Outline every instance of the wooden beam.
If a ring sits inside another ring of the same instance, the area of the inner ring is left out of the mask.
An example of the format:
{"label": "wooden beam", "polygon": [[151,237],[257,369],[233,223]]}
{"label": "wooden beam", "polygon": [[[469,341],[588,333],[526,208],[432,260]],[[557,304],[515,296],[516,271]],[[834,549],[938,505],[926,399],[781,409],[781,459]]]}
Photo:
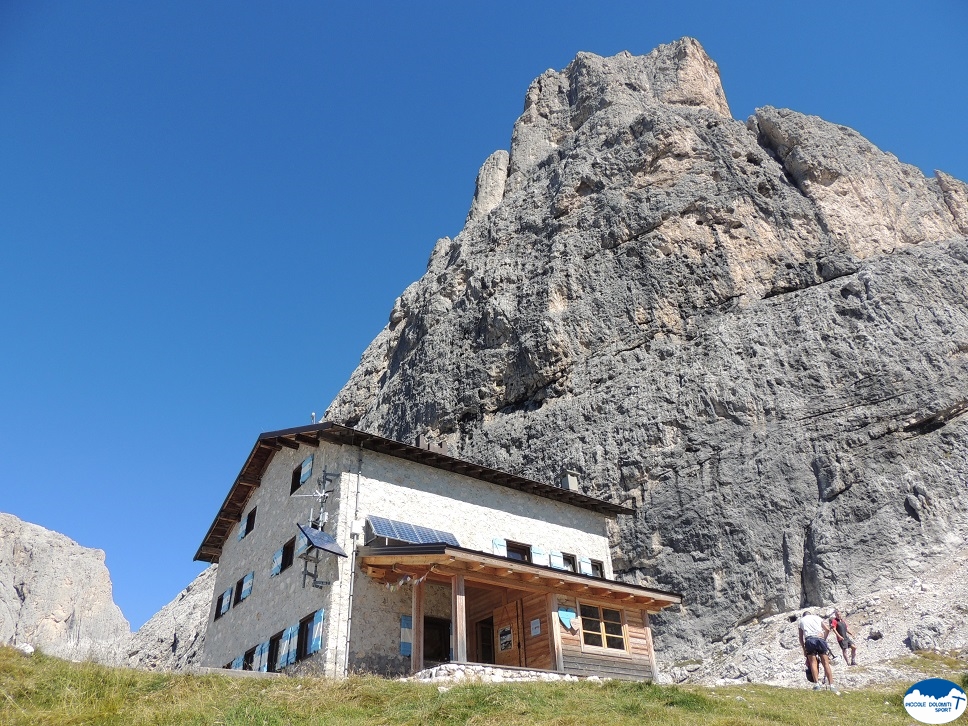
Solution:
{"label": "wooden beam", "polygon": [[454,641],[454,652],[457,662],[463,663],[467,661],[467,628],[465,582],[463,574],[457,574],[452,577],[452,620]]}
{"label": "wooden beam", "polygon": [[284,437],[278,437],[274,440],[282,446],[295,450],[299,448],[299,443],[296,442]]}
{"label": "wooden beam", "polygon": [[415,673],[423,669],[424,665],[424,605],[425,583],[421,582],[413,586],[412,591],[412,635],[411,660],[411,671]]}
{"label": "wooden beam", "polygon": [[269,449],[273,451],[280,451],[282,447],[280,444],[276,443],[279,439],[269,440],[268,439],[259,442],[260,446]]}
{"label": "wooden beam", "polygon": [[294,439],[299,443],[314,447],[318,447],[320,443],[319,439],[302,434],[295,434]]}
{"label": "wooden beam", "polygon": [[556,671],[564,671],[564,665],[559,617],[557,613],[558,607],[558,603],[557,596],[551,593],[547,593],[547,600],[548,626],[551,631],[549,641],[551,653],[551,662]]}

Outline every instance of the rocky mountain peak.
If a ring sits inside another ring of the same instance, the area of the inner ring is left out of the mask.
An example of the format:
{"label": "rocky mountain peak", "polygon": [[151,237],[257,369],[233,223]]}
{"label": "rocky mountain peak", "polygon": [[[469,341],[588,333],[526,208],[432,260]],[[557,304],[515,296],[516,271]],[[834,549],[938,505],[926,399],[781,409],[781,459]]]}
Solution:
{"label": "rocky mountain peak", "polygon": [[587,492],[637,508],[613,529],[614,559],[623,578],[687,593],[687,605],[658,636],[659,647],[692,653],[741,623],[810,604],[821,605],[908,580],[929,562],[968,540],[963,471],[968,471],[965,383],[968,378],[968,186],[942,172],[931,178],[878,148],[854,130],[794,111],[763,106],[745,123],[731,119],[716,69],[695,40],[684,39],[642,57],[581,55],[562,72],[544,72],[528,89],[524,112],[514,126],[510,154],[495,153],[482,168],[468,221],[458,236],[437,241],[425,275],[399,295],[390,317],[326,416],[404,442],[429,431],[462,457],[550,482],[561,467],[579,471]]}
{"label": "rocky mountain peak", "polygon": [[[563,72],[548,70],[533,82],[526,93],[524,111],[514,125],[510,154],[509,183],[512,189],[524,183],[530,170],[554,152],[575,142],[575,135],[586,123],[593,127],[599,122],[609,125],[628,120],[659,104],[706,108],[726,118],[732,118],[720,81],[718,68],[697,41],[691,38],[684,38],[673,43],[660,46],[646,56],[634,56],[626,52],[607,58],[583,51]],[[606,119],[595,119],[603,113]]]}

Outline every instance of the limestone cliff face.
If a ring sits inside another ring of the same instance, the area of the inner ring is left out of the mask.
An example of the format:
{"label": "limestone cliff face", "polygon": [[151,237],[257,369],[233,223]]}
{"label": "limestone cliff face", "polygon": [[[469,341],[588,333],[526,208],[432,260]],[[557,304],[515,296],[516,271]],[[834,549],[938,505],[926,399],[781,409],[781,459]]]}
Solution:
{"label": "limestone cliff face", "polygon": [[402,293],[383,329],[327,412],[328,418],[407,442],[424,432],[446,439],[456,455],[547,481],[565,466],[580,472],[588,493],[637,507],[613,529],[615,563],[625,579],[684,592],[687,605],[658,624],[658,646],[684,653],[755,617],[864,594],[888,586],[965,541],[968,525],[968,308],[968,185],[943,173],[929,179],[847,128],[788,110],[765,107],[744,123],[732,120],[716,67],[695,40],[683,39],[641,57],[580,55],[562,72],[547,71],[529,87],[507,159],[499,152],[486,162],[465,228],[456,238],[437,241],[425,275]]}
{"label": "limestone cliff face", "polygon": [[12,515],[0,513],[0,643],[15,645],[28,643],[51,655],[72,660],[93,660],[109,664],[117,664],[119,646],[130,634],[129,624],[113,601],[112,587],[103,551],[83,547],[63,535],[23,521]]}

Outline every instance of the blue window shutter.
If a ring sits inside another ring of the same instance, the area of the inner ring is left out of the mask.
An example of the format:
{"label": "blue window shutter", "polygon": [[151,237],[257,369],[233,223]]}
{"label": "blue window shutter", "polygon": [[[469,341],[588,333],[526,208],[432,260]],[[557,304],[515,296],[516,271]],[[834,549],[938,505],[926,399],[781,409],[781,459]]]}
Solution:
{"label": "blue window shutter", "polygon": [[493,538],[492,541],[492,550],[494,555],[505,557],[507,556],[506,540],[502,538]]}
{"label": "blue window shutter", "polygon": [[586,557],[579,557],[579,570],[581,574],[592,575],[593,573],[590,559]]}
{"label": "blue window shutter", "polygon": [[401,617],[401,633],[400,654],[403,656],[410,656],[412,653],[412,616],[405,615]]}
{"label": "blue window shutter", "polygon": [[224,615],[229,609],[231,605],[233,587],[229,587],[222,595],[222,602],[220,611],[220,615]]}
{"label": "blue window shutter", "polygon": [[531,551],[532,563],[538,565],[549,566],[549,556],[543,549],[537,546],[532,546]]}
{"label": "blue window shutter", "polygon": [[283,551],[281,548],[273,554],[272,561],[272,565],[270,575],[269,577],[279,575],[281,571],[281,567]]}
{"label": "blue window shutter", "polygon": [[232,661],[231,668],[235,670],[242,670],[243,666],[244,656],[239,656]]}
{"label": "blue window shutter", "polygon": [[307,549],[309,544],[308,539],[304,533],[300,530],[297,534],[296,538],[295,547],[295,555],[298,555],[302,553]]}
{"label": "blue window shutter", "polygon": [[268,641],[259,644],[256,648],[253,664],[253,671],[267,672],[268,668],[267,656],[269,645]]}
{"label": "blue window shutter", "polygon": [[246,520],[244,519],[238,524],[238,533],[237,540],[240,541],[244,538],[245,534],[245,526]]}
{"label": "blue window shutter", "polygon": [[298,635],[299,625],[298,624],[288,627],[289,635],[289,641],[287,657],[287,664],[292,664],[296,662],[297,656]]}
{"label": "blue window shutter", "polygon": [[314,454],[310,454],[301,464],[301,470],[299,482],[303,484],[311,477],[314,459]]}
{"label": "blue window shutter", "polygon": [[562,554],[561,552],[551,551],[550,556],[550,566],[557,569],[565,569],[565,566]]}
{"label": "blue window shutter", "polygon": [[279,643],[275,666],[275,670],[278,671],[285,667],[288,663],[288,638],[289,630],[285,629]]}
{"label": "blue window shutter", "polygon": [[254,576],[254,573],[248,573],[243,579],[243,583],[241,595],[241,599],[243,600],[248,597],[251,593]]}
{"label": "blue window shutter", "polygon": [[323,623],[325,616],[325,609],[318,609],[314,615],[311,636],[311,640],[309,649],[309,653],[315,653],[321,649],[321,641],[322,637]]}

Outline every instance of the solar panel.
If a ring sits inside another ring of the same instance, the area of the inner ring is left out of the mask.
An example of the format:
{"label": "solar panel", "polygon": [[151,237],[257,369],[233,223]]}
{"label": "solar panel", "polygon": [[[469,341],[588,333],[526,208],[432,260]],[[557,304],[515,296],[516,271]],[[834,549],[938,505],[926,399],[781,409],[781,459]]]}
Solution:
{"label": "solar panel", "polygon": [[454,535],[448,532],[376,516],[368,516],[367,519],[374,536],[403,541],[413,544],[429,544],[442,543],[454,546],[460,546]]}
{"label": "solar panel", "polygon": [[340,556],[347,557],[345,552],[331,535],[323,531],[309,527],[305,527],[301,524],[297,525],[301,532],[305,535],[312,546],[332,553]]}

